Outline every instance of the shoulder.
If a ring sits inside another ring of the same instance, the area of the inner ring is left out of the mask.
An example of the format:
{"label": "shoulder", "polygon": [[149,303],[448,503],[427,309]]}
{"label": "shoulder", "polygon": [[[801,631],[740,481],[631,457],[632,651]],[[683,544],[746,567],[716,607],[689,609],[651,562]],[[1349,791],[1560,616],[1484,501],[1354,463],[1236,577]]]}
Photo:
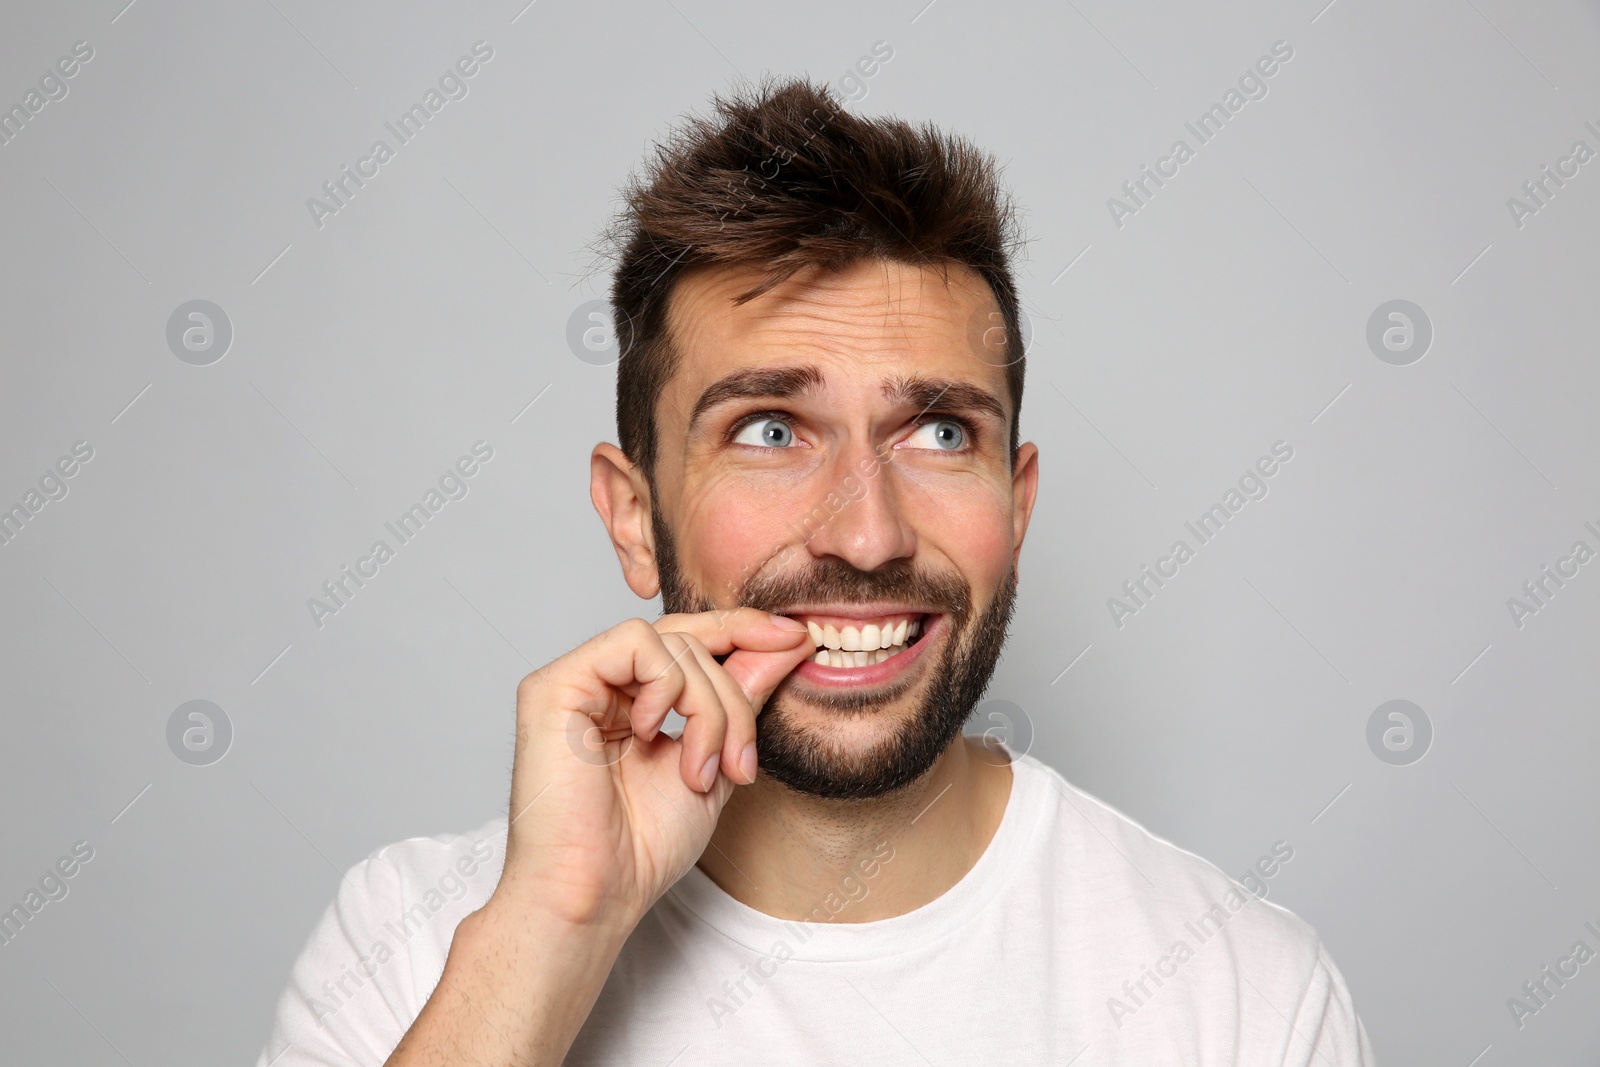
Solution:
{"label": "shoulder", "polygon": [[439,979],[457,924],[485,903],[500,879],[508,821],[502,815],[471,832],[407,838],[375,850],[348,870],[296,961],[277,1007],[273,1031],[259,1062],[295,1067],[301,1064],[381,1064],[419,1012]]}
{"label": "shoulder", "polygon": [[1037,802],[1039,839],[1035,846],[1054,927],[1090,987],[1106,998],[1098,1022],[1119,1043],[1172,1039],[1170,1025],[1181,1018],[1183,1055],[1199,1061],[1370,1064],[1372,1054],[1345,981],[1311,925],[1267,898],[1283,868],[1296,857],[1290,840],[1264,841],[1257,855],[1231,875],[1204,859],[1150,832],[1136,821],[1075,786],[1035,758],[1023,755],[1013,762]]}
{"label": "shoulder", "polygon": [[397,952],[403,944],[416,950],[422,942],[447,945],[458,922],[485,903],[498,881],[503,862],[508,823],[502,815],[469,832],[412,837],[384,845],[353,866],[341,881],[328,913],[349,935],[368,934]]}
{"label": "shoulder", "polygon": [[413,837],[389,844],[373,852],[352,870],[371,873],[386,870],[392,873],[393,884],[405,898],[420,899],[434,892],[449,900],[475,899],[472,910],[481,905],[493,888],[503,865],[508,819],[499,815],[473,831]]}
{"label": "shoulder", "polygon": [[1113,927],[1124,940],[1144,941],[1149,951],[1169,952],[1181,942],[1195,952],[1218,939],[1229,946],[1228,955],[1251,973],[1293,974],[1302,987],[1309,983],[1323,955],[1318,935],[1311,925],[1269,899],[1274,881],[1295,858],[1294,843],[1283,839],[1262,843],[1258,854],[1236,872],[1226,873],[1211,862],[1156,835],[1130,817],[1066,781],[1058,772],[1029,755],[1016,760],[1017,772],[1031,777],[1042,797],[1044,844],[1055,884],[1070,888],[1075,905],[1116,919]]}

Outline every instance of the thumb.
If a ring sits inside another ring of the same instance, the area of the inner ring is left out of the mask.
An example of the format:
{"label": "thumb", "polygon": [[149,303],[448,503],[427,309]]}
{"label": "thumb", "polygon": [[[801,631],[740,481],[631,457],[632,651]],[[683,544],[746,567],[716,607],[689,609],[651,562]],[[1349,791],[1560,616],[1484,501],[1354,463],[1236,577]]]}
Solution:
{"label": "thumb", "polygon": [[724,661],[723,666],[749,699],[756,714],[759,715],[766,701],[779,684],[797,667],[815,654],[815,645],[808,639],[791,649],[771,652],[737,649]]}

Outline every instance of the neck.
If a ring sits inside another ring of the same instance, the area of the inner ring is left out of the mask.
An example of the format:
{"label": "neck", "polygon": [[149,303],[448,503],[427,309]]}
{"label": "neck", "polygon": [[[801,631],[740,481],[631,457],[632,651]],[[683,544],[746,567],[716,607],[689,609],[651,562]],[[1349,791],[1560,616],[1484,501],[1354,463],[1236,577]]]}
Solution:
{"label": "neck", "polygon": [[780,919],[846,922],[867,922],[904,914],[932,901],[956,884],[975,864],[996,832],[1010,795],[1012,772],[1003,755],[967,738],[957,738],[923,777],[890,795],[866,801],[825,800],[797,793],[765,776],[733,793],[697,866],[725,892],[751,908]]}

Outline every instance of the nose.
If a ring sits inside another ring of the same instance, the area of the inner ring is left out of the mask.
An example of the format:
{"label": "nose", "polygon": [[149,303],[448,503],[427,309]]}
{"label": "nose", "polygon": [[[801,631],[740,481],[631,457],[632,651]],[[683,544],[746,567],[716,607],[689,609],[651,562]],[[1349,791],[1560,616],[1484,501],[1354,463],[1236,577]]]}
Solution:
{"label": "nose", "polygon": [[836,557],[865,572],[912,557],[917,547],[916,530],[905,513],[895,485],[890,462],[880,462],[869,447],[844,454],[818,474],[810,508],[798,524],[805,547],[816,558]]}

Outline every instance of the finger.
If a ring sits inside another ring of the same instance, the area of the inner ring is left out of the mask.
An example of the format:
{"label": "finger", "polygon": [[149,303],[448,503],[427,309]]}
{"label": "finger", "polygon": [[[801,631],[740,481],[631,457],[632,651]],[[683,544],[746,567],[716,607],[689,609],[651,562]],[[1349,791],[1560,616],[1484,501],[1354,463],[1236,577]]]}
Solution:
{"label": "finger", "polygon": [[699,613],[667,615],[656,621],[655,626],[658,632],[677,632],[691,634],[701,641],[714,655],[723,656],[739,648],[761,651],[787,651],[809,642],[809,635],[804,625],[790,618],[774,615],[751,608],[734,608]]}
{"label": "finger", "polygon": [[735,681],[746,696],[755,715],[759,715],[768,699],[780,683],[802,663],[814,655],[815,647],[808,636],[807,640],[796,648],[772,652],[759,652],[742,649],[734,651],[722,664],[724,671]]}
{"label": "finger", "polygon": [[736,680],[714,659],[709,651],[700,646],[695,650],[701,666],[720,696],[727,722],[722,752],[722,771],[729,779],[738,784],[750,784],[755,780],[757,764],[755,710]]}
{"label": "finger", "polygon": [[641,619],[632,619],[605,631],[569,654],[603,683],[630,695],[627,718],[634,731],[646,740],[653,738],[666,714],[680,698],[686,681],[685,673],[673,650],[669,649],[652,625]]}
{"label": "finger", "polygon": [[685,678],[684,690],[674,707],[687,721],[680,740],[680,774],[692,790],[709,793],[716,782],[727,725],[727,715],[720,696],[696,653],[704,650],[694,638],[683,634],[662,634],[663,643],[673,651]]}
{"label": "finger", "polygon": [[784,616],[772,615],[749,608],[737,608],[721,611],[667,616],[656,622],[657,628],[693,633],[716,655],[728,655],[722,665],[738,684],[757,715],[778,683],[815,652],[815,645],[803,624]]}

